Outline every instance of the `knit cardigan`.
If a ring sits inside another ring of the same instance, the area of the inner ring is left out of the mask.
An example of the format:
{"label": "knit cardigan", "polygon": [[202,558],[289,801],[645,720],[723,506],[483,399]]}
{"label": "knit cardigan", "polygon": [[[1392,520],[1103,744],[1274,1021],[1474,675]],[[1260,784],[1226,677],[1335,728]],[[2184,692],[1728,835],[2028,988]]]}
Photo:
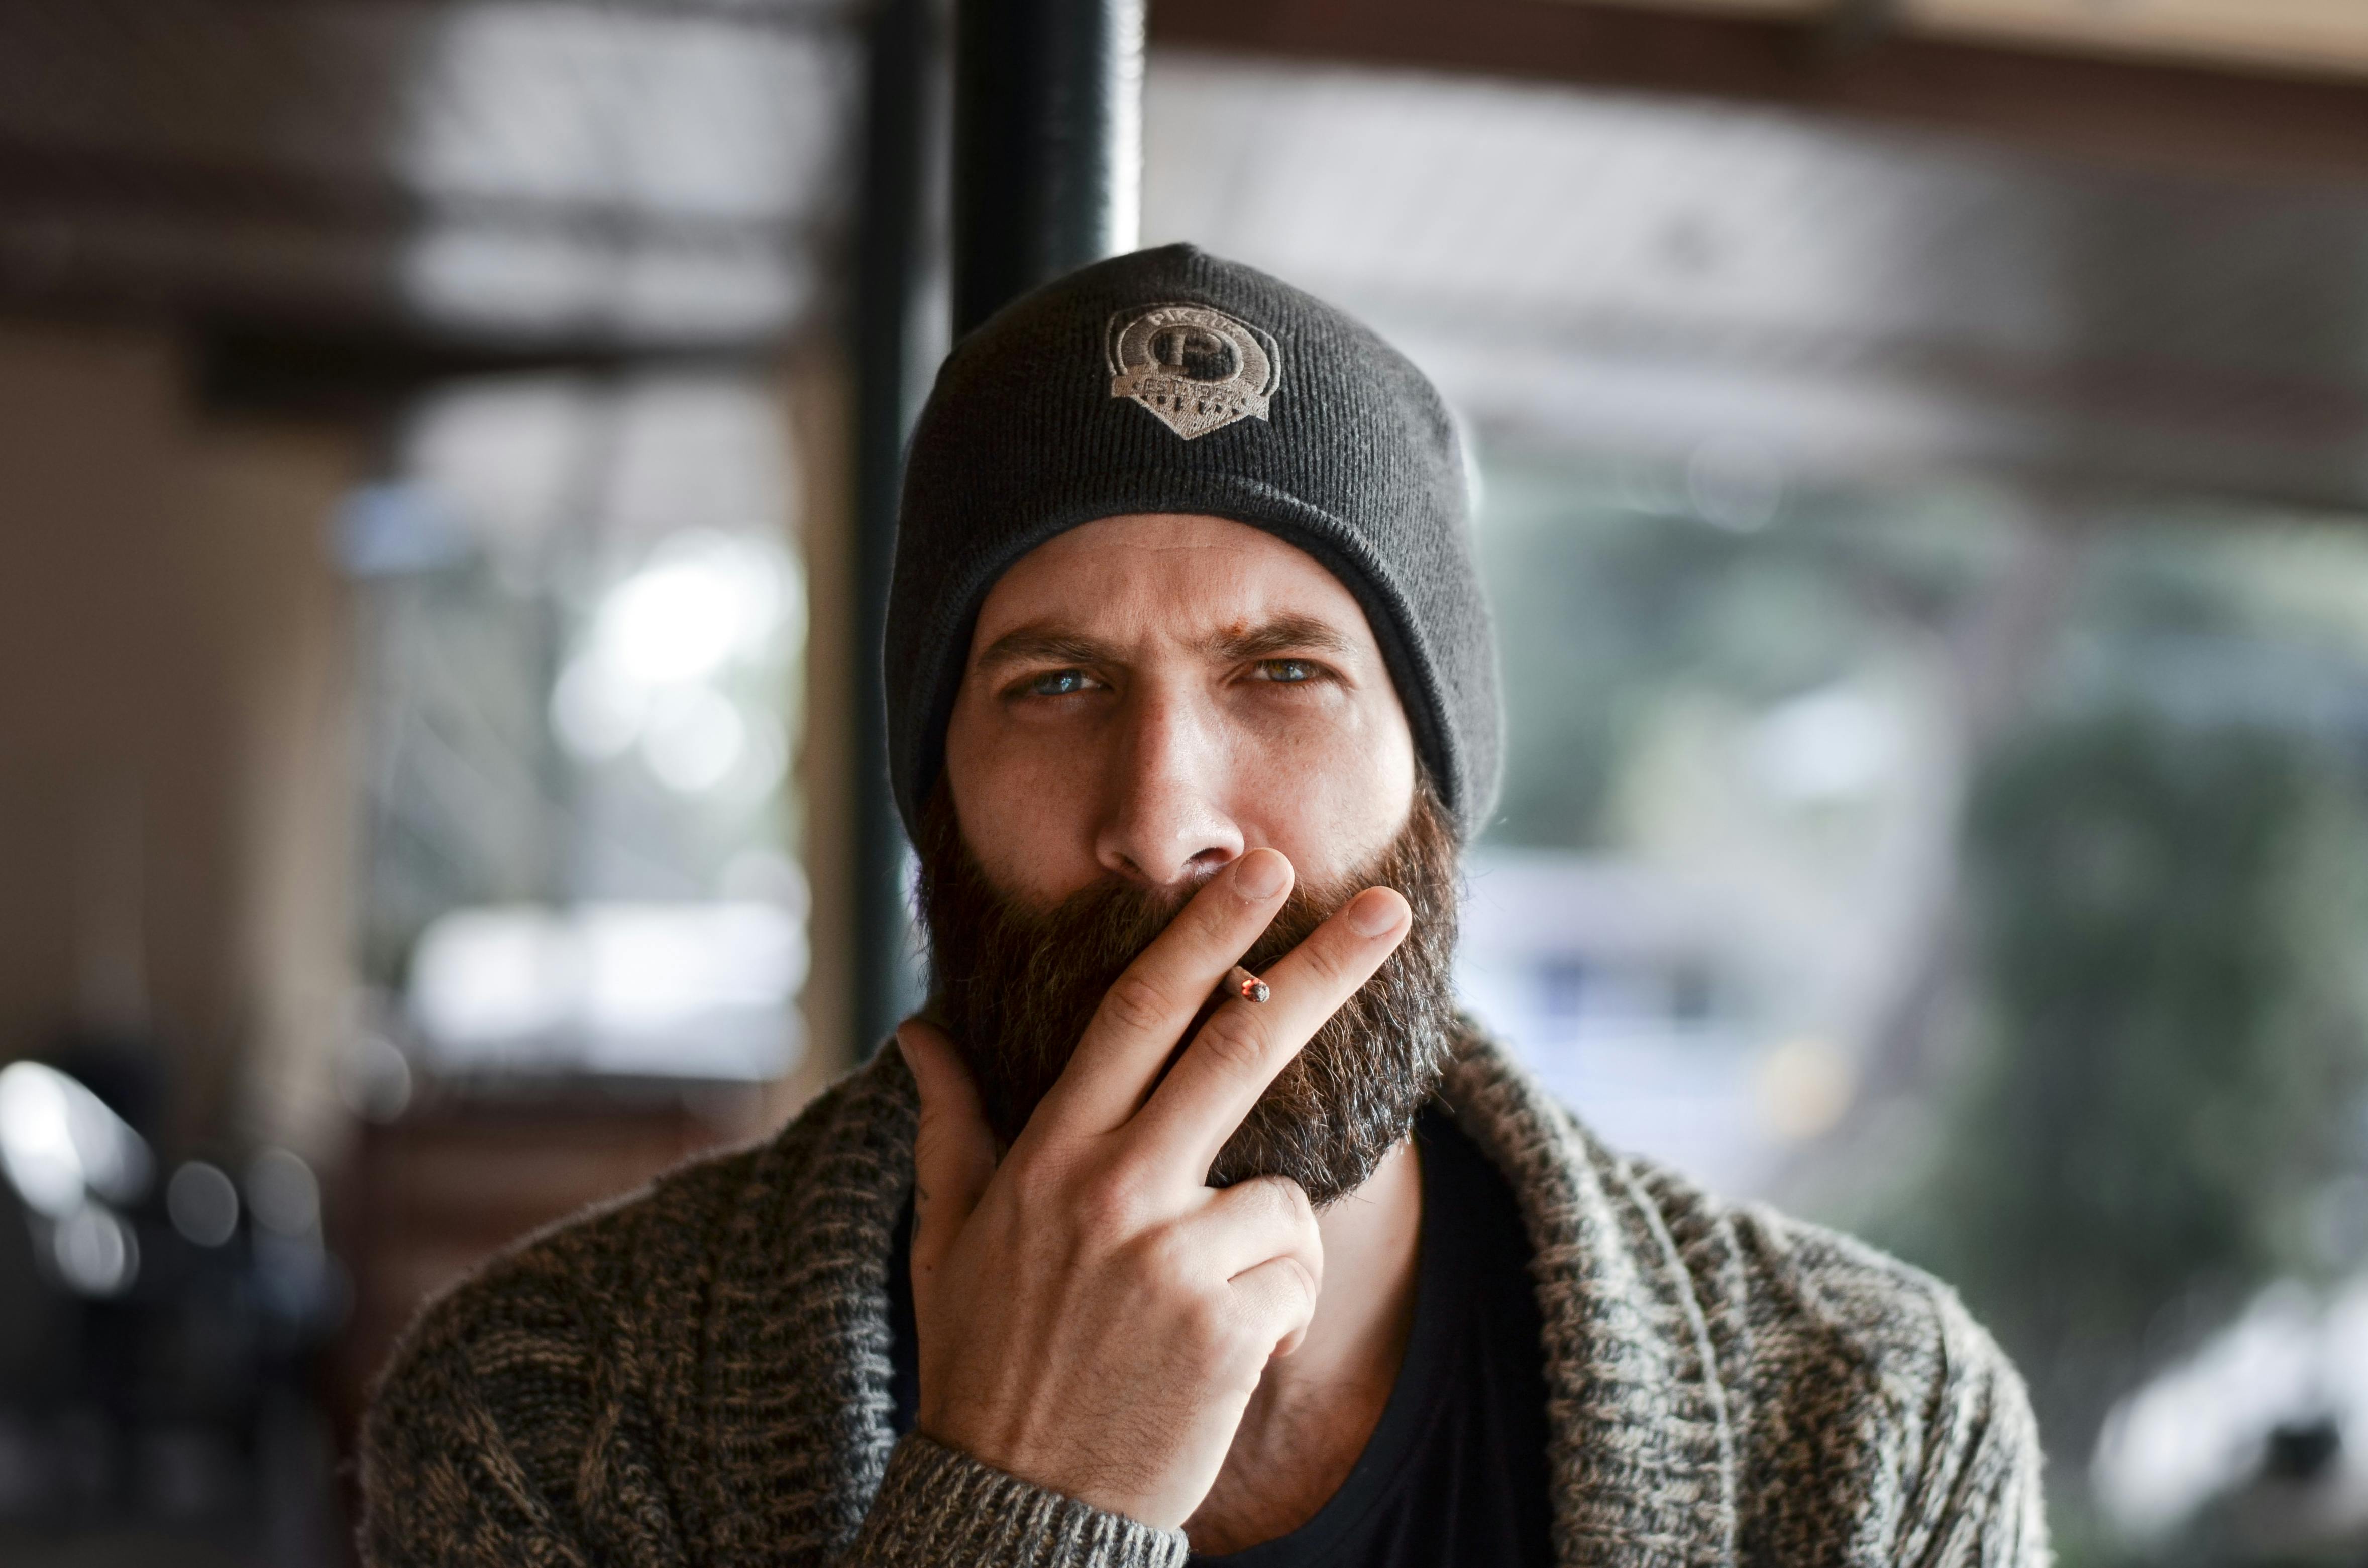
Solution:
{"label": "knit cardigan", "polygon": [[[660,1568],[897,1564],[911,1568],[1178,1568],[1188,1553],[1184,1536],[1091,1507],[891,1426],[890,1239],[910,1190],[916,1098],[910,1073],[889,1049],[762,1144],[685,1166],[620,1203],[559,1226],[498,1258],[423,1312],[377,1388],[364,1434],[362,1556],[376,1568],[512,1564]],[[1449,1112],[1510,1182],[1525,1222],[1542,1315],[1555,1554],[1563,1565],[1831,1564],[2041,1568],[2048,1562],[2034,1427],[2017,1374],[1944,1286],[1861,1244],[1758,1208],[1724,1204],[1649,1164],[1607,1151],[1496,1046],[1465,1043],[1440,1092]]]}

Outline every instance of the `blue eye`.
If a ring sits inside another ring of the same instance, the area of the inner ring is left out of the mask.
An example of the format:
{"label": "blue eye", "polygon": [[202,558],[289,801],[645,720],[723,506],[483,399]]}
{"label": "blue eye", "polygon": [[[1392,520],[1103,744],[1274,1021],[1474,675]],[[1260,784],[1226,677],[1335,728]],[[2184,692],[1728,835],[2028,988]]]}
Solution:
{"label": "blue eye", "polygon": [[1029,690],[1032,695],[1050,696],[1070,695],[1084,689],[1087,680],[1082,671],[1068,669],[1047,673],[1033,678],[1029,685]]}
{"label": "blue eye", "polygon": [[1264,678],[1281,684],[1296,684],[1307,681],[1315,677],[1315,668],[1309,662],[1291,659],[1265,660],[1259,666]]}

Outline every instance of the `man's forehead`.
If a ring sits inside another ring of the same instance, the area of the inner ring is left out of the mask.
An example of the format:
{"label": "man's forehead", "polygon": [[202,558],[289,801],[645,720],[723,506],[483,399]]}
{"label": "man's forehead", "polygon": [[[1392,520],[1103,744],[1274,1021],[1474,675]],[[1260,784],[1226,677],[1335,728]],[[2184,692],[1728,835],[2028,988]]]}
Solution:
{"label": "man's forehead", "polygon": [[1378,650],[1360,605],[1340,580],[1307,552],[1259,528],[1213,517],[1151,515],[1103,518],[1067,531],[1022,556],[996,584],[983,606],[972,642],[974,659],[1023,642],[1071,638],[1099,642],[1156,642],[1237,654],[1253,642],[1346,654]]}

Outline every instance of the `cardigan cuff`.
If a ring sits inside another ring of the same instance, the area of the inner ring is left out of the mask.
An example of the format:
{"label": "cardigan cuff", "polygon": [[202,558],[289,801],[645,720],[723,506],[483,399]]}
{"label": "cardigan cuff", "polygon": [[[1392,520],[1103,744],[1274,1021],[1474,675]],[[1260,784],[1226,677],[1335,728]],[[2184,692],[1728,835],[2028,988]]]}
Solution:
{"label": "cardigan cuff", "polygon": [[1190,1552],[1183,1531],[1160,1529],[1035,1485],[916,1433],[903,1437],[891,1456],[882,1483],[850,1554],[851,1562],[871,1568],[1182,1568]]}

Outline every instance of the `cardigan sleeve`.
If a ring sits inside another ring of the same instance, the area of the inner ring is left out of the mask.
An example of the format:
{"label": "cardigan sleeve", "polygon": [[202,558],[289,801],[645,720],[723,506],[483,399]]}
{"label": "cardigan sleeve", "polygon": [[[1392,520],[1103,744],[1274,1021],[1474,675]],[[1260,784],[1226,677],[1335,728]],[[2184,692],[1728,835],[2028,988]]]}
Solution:
{"label": "cardigan sleeve", "polygon": [[535,1460],[504,1429],[460,1346],[417,1345],[381,1387],[364,1423],[361,1461],[362,1517],[359,1532],[359,1556],[368,1568],[494,1568],[497,1564],[531,1564],[538,1568],[587,1568],[595,1562],[617,1562],[620,1568],[681,1568],[683,1558],[662,1529],[655,1540],[602,1541],[597,1551],[537,1473]]}
{"label": "cardigan sleeve", "polygon": [[664,1426],[631,1377],[630,1358],[593,1330],[598,1303],[583,1290],[579,1259],[531,1248],[499,1261],[476,1281],[431,1303],[411,1328],[373,1393],[361,1433],[359,1553],[367,1568],[472,1568],[529,1563],[536,1568],[688,1568],[698,1558],[663,1460]]}
{"label": "cardigan sleeve", "polygon": [[1946,1285],[1857,1241],[1756,1207],[1711,1212],[1685,1232],[1736,1423],[1738,1549],[1743,1561],[1831,1562],[1855,1568],[2045,1568],[2051,1559],[2043,1498],[2041,1441],[2022,1381],[2009,1359]]}
{"label": "cardigan sleeve", "polygon": [[[372,1400],[362,1437],[360,1556],[369,1568],[686,1568],[704,1556],[691,1546],[657,1458],[657,1424],[639,1417],[633,1391],[583,1334],[583,1306],[558,1278],[513,1267],[499,1292],[461,1292],[430,1309],[410,1334]],[[916,1434],[899,1442],[852,1541],[830,1557],[837,1568],[1181,1568],[1190,1551],[1182,1532],[1156,1528],[1035,1485]],[[767,1562],[820,1562],[826,1553],[772,1541]]]}
{"label": "cardigan sleeve", "polygon": [[1924,1449],[1921,1471],[1907,1489],[1908,1515],[1903,1543],[1918,1547],[1898,1560],[1926,1568],[2047,1568],[2052,1559],[2044,1504],[2041,1444],[2023,1383],[2009,1361],[1951,1296],[1941,1311],[1942,1369],[1936,1395],[1937,1417]]}
{"label": "cardigan sleeve", "polygon": [[[428,1351],[410,1358],[375,1403],[366,1434],[360,1556],[370,1568],[584,1567],[611,1563],[640,1568],[684,1568],[689,1560],[663,1514],[643,1509],[593,1539],[534,1479],[530,1458],[507,1440],[466,1369]],[[841,1561],[842,1568],[1181,1568],[1190,1551],[1182,1532],[1158,1529],[1041,1488],[914,1434],[898,1444],[861,1530]]]}
{"label": "cardigan sleeve", "polygon": [[848,1568],[1181,1568],[1190,1551],[1182,1531],[1160,1529],[1034,1485],[915,1433],[900,1440],[861,1531],[847,1558]]}

